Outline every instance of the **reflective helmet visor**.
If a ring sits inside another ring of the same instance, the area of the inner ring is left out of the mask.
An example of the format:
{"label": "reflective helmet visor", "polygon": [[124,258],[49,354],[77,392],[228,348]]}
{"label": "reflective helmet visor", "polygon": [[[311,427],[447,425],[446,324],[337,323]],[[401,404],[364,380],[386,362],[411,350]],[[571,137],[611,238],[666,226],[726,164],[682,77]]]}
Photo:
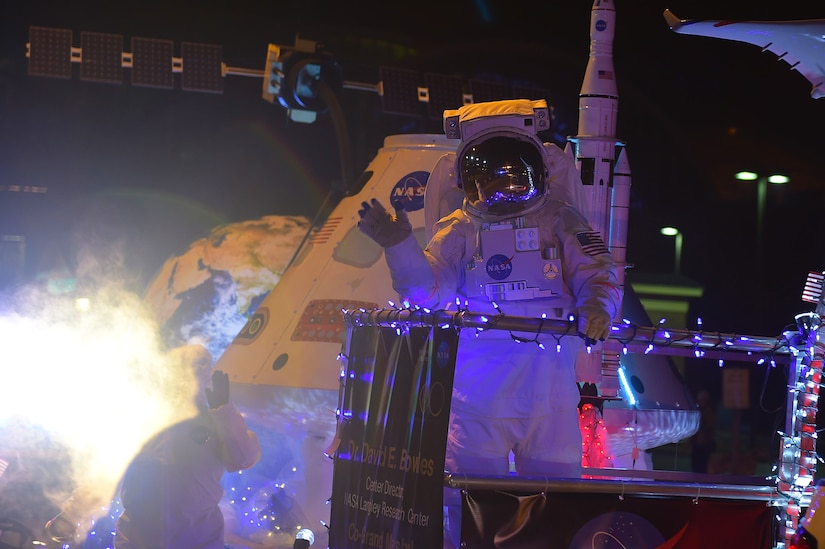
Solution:
{"label": "reflective helmet visor", "polygon": [[516,213],[526,208],[541,197],[545,190],[545,172],[542,154],[535,143],[513,137],[494,136],[472,145],[464,151],[459,161],[460,181],[461,187],[470,204],[480,211],[498,215]]}

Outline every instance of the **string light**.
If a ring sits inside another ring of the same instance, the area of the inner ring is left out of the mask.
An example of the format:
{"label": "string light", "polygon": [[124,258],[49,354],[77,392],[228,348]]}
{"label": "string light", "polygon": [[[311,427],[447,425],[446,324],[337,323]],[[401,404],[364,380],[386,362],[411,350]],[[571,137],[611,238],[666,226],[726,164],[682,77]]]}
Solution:
{"label": "string light", "polygon": [[[542,313],[539,324],[536,330],[536,335],[532,338],[527,338],[514,334],[511,330],[509,334],[512,340],[518,344],[531,342],[536,344],[540,350],[545,350],[546,348],[543,343],[539,340],[539,336],[541,333],[547,317],[546,313]],[[491,305],[494,307],[501,317],[505,316],[504,313],[495,301],[491,301]],[[559,339],[557,339],[557,352],[560,351],[560,346]],[[486,323],[488,321],[487,317],[482,317]],[[571,320],[574,318],[571,314]]]}
{"label": "string light", "polygon": [[[824,461],[814,450],[815,446],[816,432],[809,433],[802,431],[810,420],[815,421],[816,411],[815,407],[810,410],[804,408],[796,411],[793,428],[790,434],[776,431],[784,439],[782,447],[788,451],[780,462],[781,466],[774,465],[773,470],[778,472],[774,479],[787,483],[788,491],[802,490],[811,484],[815,472],[814,463]],[[603,420],[597,417],[598,409],[587,403],[582,408],[580,419],[582,430],[582,465],[586,467],[612,467],[612,458],[608,446],[609,440]],[[235,495],[231,500],[231,505],[239,507],[238,511],[251,526],[276,531],[284,529],[279,513],[270,506],[255,503],[251,489],[240,474],[236,477],[241,486],[232,486],[230,490]],[[815,401],[820,383],[814,380],[814,375],[822,374],[821,360],[816,368],[802,368],[806,380],[790,390],[801,398],[807,397]],[[623,366],[617,371],[629,405],[635,406],[637,402]],[[542,350],[546,347],[538,340],[547,314],[543,314],[535,337],[531,339],[513,337],[516,343],[535,342]],[[561,340],[569,331],[576,319],[572,314],[568,318],[570,324],[564,334],[551,336],[556,339],[556,351],[561,353]],[[113,531],[105,529],[105,521],[99,521],[91,532],[91,536],[103,536]],[[814,356],[814,345],[798,348],[799,361]],[[694,353],[697,357],[706,353],[697,346],[704,340],[701,334],[693,335]],[[758,364],[764,364],[767,360],[775,369],[776,363],[772,351],[759,359]],[[392,322],[398,335],[410,329],[406,322]],[[628,353],[627,345],[636,337],[636,325],[632,336],[623,341],[623,355]],[[736,346],[735,341],[719,339],[717,343],[729,348]],[[118,505],[113,504],[109,518],[114,521],[119,514]],[[342,420],[352,416],[352,411],[346,412],[334,411]],[[645,354],[655,350],[654,341],[649,341]],[[481,321],[486,324],[495,322],[485,315]],[[669,331],[664,331],[664,338],[670,341],[672,335]],[[280,483],[273,488],[283,491],[286,484]],[[452,326],[448,323],[441,323],[440,328],[447,329]],[[342,361],[348,358],[341,352],[337,358]],[[622,319],[625,326],[632,325],[628,320]],[[723,366],[724,360],[719,358],[719,367]],[[485,329],[477,328],[476,335]],[[409,303],[404,301],[405,308],[409,308]],[[494,304],[497,310],[503,315],[498,306]],[[355,373],[351,372],[349,377],[354,377]],[[743,342],[750,338],[742,337]],[[611,331],[619,330],[611,327]]]}
{"label": "string light", "polygon": [[[677,335],[670,329],[663,329],[644,336],[645,341],[639,341],[639,331],[649,329],[637,325],[623,317],[621,324],[610,325],[610,339],[616,338],[622,345],[622,354],[626,356],[631,351],[630,342],[645,343],[644,354],[655,353],[657,349],[676,345],[681,346],[688,341],[692,341],[693,355],[698,358],[707,357],[706,346],[710,350],[742,350],[751,358],[757,353],[763,355],[754,358],[758,365],[769,361],[774,369],[776,365],[775,352],[793,347],[793,340],[786,334],[772,342],[773,347],[765,351],[755,351],[751,349],[741,349],[738,344],[765,345],[763,340],[753,342],[753,338],[746,336],[696,333],[692,332],[681,332]],[[477,338],[481,332],[497,328],[498,322],[506,316],[496,301],[489,302],[497,312],[497,316],[477,314],[475,319],[468,309],[460,309],[460,318],[464,327],[472,327]],[[393,328],[413,321],[411,316],[385,317],[385,321],[376,316],[376,311],[368,312],[358,309],[368,315],[354,318],[354,325],[361,326],[390,321]],[[573,335],[584,337],[576,332],[577,320],[575,314],[569,314],[563,332],[559,333],[559,325],[547,332],[555,341],[556,351],[561,353],[564,336]],[[524,337],[509,331],[514,342],[519,343],[533,342],[542,350],[547,348],[540,339],[545,329],[543,322],[547,319],[547,313],[542,311],[539,326],[524,330],[537,332],[533,337]],[[396,309],[399,313],[424,311],[429,316],[433,311],[412,305],[413,309]],[[457,327],[452,319],[439,321],[436,325],[444,329]],[[585,339],[587,352],[593,353],[594,342]],[[814,347],[810,345],[804,348],[810,354],[814,351]],[[668,319],[662,317],[659,321],[659,326],[664,325]],[[633,331],[624,337],[620,334],[627,333],[630,327]],[[421,320],[425,325],[431,321],[426,318]],[[697,319],[698,325],[702,325],[701,319]],[[455,303],[460,304],[461,300],[457,298]],[[464,307],[469,302],[465,298]]]}
{"label": "string light", "polygon": [[[579,416],[579,425],[582,436],[582,468],[607,468],[614,467],[608,432],[598,408],[586,402],[582,407]],[[594,478],[590,476],[582,475],[586,478]]]}
{"label": "string light", "polygon": [[[799,378],[794,386],[789,388],[789,399],[796,397],[798,407],[791,416],[793,424],[790,435],[782,435],[783,454],[773,477],[778,485],[778,492],[789,497],[788,509],[803,498],[814,477],[815,464],[823,460],[815,451],[816,432],[815,428],[816,406],[822,371],[822,359],[814,360],[814,354],[823,350],[813,343],[819,340],[819,334],[814,330],[807,342],[785,334],[773,341],[718,333],[703,334],[703,320],[697,317],[698,333],[664,328],[666,319],[662,318],[651,334],[649,327],[640,327],[626,319],[622,319],[622,323],[609,328],[610,338],[622,343],[622,354],[627,356],[631,342],[644,346],[644,355],[672,346],[685,347],[699,359],[710,355],[717,360],[720,368],[724,366],[723,352],[743,351],[759,365],[769,363],[773,369],[777,366],[775,354],[786,351],[795,358]],[[476,337],[483,331],[495,329],[505,314],[496,302],[490,302],[499,315],[479,315],[475,318],[469,314],[451,315],[451,320],[423,320],[432,326],[451,327],[474,327]],[[539,324],[519,324],[508,318],[506,328],[516,344],[534,342],[541,350],[546,348],[539,338],[544,332],[547,314],[542,312]],[[611,457],[595,434],[601,423],[595,421],[584,426],[582,433],[583,451],[589,451],[602,457]],[[557,320],[547,332],[555,339],[557,353],[561,351],[564,336],[577,335],[577,317],[571,313],[565,326]],[[634,394],[626,369],[620,365],[617,371],[624,399],[631,406],[636,406],[638,402]],[[460,299],[455,299],[461,313],[468,313],[466,300],[462,311]],[[535,335],[529,337],[517,336],[513,329],[519,334],[535,330]],[[398,315],[405,325],[411,317]],[[369,324],[375,324],[374,316],[364,321]],[[634,447],[634,464],[639,450]],[[592,352],[592,346],[587,344],[587,352]]]}

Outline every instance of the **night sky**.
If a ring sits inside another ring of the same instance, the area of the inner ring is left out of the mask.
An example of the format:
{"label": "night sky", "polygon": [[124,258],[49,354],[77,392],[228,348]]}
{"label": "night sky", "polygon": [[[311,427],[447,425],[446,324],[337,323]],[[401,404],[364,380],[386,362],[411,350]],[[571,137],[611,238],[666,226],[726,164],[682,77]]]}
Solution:
{"label": "night sky", "polygon": [[[140,0],[128,3],[97,0],[1,0],[0,5],[0,314],[12,303],[6,297],[20,287],[45,281],[120,279],[126,288],[140,296],[165,262],[217,226],[272,214],[316,217],[327,195],[341,184],[342,172],[357,177],[373,158],[388,134],[442,132],[442,117],[413,116],[385,113],[378,93],[364,89],[379,83],[379,67],[405,68],[423,75],[433,73],[544,89],[556,115],[549,138],[560,144],[576,133],[579,92],[588,58],[591,1],[459,0],[420,0],[414,3],[300,0]],[[680,275],[704,289],[703,297],[693,300],[687,326],[668,326],[694,330],[699,316],[706,331],[778,337],[799,314],[814,309],[800,298],[808,271],[825,271],[825,159],[824,155],[825,99],[810,98],[811,83],[773,55],[749,44],[676,34],[669,30],[661,13],[668,8],[681,18],[788,20],[823,17],[819,3],[690,0],[615,0],[617,13],[614,64],[619,94],[617,138],[625,142],[632,172],[627,260],[635,274],[674,274],[674,240],[659,234],[661,226],[677,226],[685,236]],[[223,62],[230,67],[263,71],[268,43],[291,46],[297,37],[320,42],[340,65],[345,83],[337,98],[345,118],[348,155],[340,159],[336,128],[327,112],[311,125],[289,120],[285,109],[262,100],[262,78],[227,75],[221,95],[180,90],[179,74],[173,90],[135,87],[129,84],[105,84],[81,81],[77,62],[70,80],[28,75],[26,44],[31,26],[72,30],[76,48],[82,31],[123,35],[126,51],[133,37],[172,40],[178,56],[181,42],[221,45]],[[744,442],[772,460],[778,446],[772,438],[784,416],[786,371],[764,367],[751,375],[752,406],[743,421],[760,427],[765,439]],[[789,185],[768,189],[762,243],[756,241],[757,185],[733,179],[741,169],[790,175]],[[719,403],[722,369],[712,362],[688,359],[690,389],[710,388]],[[38,340],[19,358],[0,360],[3,379],[28,368],[33,345],[58,346],[36,330]],[[48,364],[69,375],[84,353],[60,350],[60,356]],[[27,245],[20,270],[14,270],[16,245],[9,237],[23,236]],[[51,403],[74,411],[76,395],[57,392]],[[61,389],[50,375],[30,400],[40,406],[42,388]]]}
{"label": "night sky", "polygon": [[[76,247],[91,240],[99,250],[121,251],[136,289],[149,282],[163,261],[218,224],[277,214],[315,215],[325,195],[342,177],[333,123],[327,114],[311,125],[288,121],[285,110],[261,99],[261,79],[227,75],[222,95],[191,92],[83,82],[76,75],[68,81],[28,75],[25,54],[30,26],[72,29],[76,47],[82,31],[122,34],[127,49],[131,36],[222,45],[226,65],[262,71],[268,43],[292,45],[296,36],[318,41],[340,62],[344,81],[377,84],[381,65],[479,79],[492,79],[546,89],[555,111],[555,137],[576,134],[578,93],[588,56],[590,2],[544,3],[501,1],[420,2],[403,9],[372,2],[142,2],[116,6],[110,2],[35,0],[3,4],[0,38],[0,233],[27,236],[26,280],[59,267],[77,268]],[[695,302],[690,316],[702,316],[706,329],[761,335],[778,335],[797,313],[812,309],[799,299],[807,272],[825,270],[825,241],[820,220],[825,198],[821,151],[825,103],[810,98],[810,83],[772,55],[752,45],[671,33],[661,14],[667,7],[683,18],[783,20],[819,17],[816,6],[703,1],[635,2],[618,0],[614,60],[620,96],[617,138],[626,142],[633,175],[627,258],[637,272],[670,273],[674,267],[673,239],[659,235],[659,227],[673,224],[685,234],[681,273],[705,288],[704,297]],[[390,133],[441,132],[440,120],[383,113],[377,93],[345,87],[338,97],[346,119],[351,155],[345,161],[354,175],[361,172]],[[791,185],[768,189],[761,253],[756,246],[756,186],[733,180],[735,170],[787,172]],[[15,185],[49,188],[45,195],[8,192]]]}

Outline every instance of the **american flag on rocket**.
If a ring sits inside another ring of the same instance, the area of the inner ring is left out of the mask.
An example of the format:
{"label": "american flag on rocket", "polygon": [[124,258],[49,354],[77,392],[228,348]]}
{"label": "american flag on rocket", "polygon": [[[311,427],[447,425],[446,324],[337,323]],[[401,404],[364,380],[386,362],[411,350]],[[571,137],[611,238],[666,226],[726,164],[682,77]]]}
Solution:
{"label": "american flag on rocket", "polygon": [[613,80],[614,76],[613,75],[613,71],[605,70],[598,70],[597,77],[600,79],[606,79]]}
{"label": "american flag on rocket", "polygon": [[576,237],[581,245],[583,251],[588,255],[593,256],[610,253],[608,249],[604,243],[600,234],[598,231],[588,231],[584,232],[576,233]]}
{"label": "american flag on rocket", "polygon": [[803,291],[802,300],[811,303],[818,303],[822,295],[825,284],[825,272],[809,272]]}

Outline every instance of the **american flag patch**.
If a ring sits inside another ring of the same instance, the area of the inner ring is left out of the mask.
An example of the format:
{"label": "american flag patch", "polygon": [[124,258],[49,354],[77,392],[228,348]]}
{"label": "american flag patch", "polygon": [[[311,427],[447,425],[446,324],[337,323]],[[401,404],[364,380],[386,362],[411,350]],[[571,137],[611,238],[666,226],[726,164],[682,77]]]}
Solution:
{"label": "american flag patch", "polygon": [[613,80],[613,71],[599,70],[598,69],[597,77],[600,79],[606,79]]}
{"label": "american flag patch", "polygon": [[588,231],[586,232],[581,232],[576,234],[576,237],[581,245],[584,252],[589,256],[593,256],[610,253],[608,249],[604,243],[600,234],[598,231]]}

